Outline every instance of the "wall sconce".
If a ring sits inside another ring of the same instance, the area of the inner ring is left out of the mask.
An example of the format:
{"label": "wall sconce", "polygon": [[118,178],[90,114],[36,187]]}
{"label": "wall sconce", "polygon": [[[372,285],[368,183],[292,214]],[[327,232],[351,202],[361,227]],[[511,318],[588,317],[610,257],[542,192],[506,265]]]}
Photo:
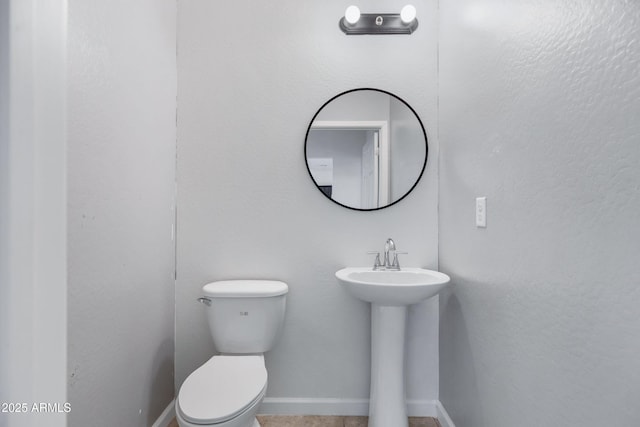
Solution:
{"label": "wall sconce", "polygon": [[348,35],[353,35],[372,34],[376,35],[387,34],[410,34],[414,32],[418,26],[418,21],[416,18],[416,8],[411,5],[404,6],[399,14],[361,14],[357,6],[352,5],[347,8],[345,12],[345,16],[340,19],[339,24],[342,31]]}

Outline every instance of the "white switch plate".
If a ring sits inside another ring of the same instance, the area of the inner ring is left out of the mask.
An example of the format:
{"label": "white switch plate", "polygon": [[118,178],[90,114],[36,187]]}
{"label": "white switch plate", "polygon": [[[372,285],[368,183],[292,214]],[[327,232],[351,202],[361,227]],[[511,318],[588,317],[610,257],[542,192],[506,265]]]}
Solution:
{"label": "white switch plate", "polygon": [[486,228],[486,197],[476,197],[476,227]]}

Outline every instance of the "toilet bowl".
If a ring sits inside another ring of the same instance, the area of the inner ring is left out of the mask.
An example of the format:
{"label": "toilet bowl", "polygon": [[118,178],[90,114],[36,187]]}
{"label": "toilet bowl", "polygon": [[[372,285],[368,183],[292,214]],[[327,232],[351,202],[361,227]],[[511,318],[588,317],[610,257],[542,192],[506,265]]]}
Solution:
{"label": "toilet bowl", "polygon": [[260,427],[256,415],[267,390],[267,374],[263,353],[271,348],[280,332],[284,316],[285,299],[288,288],[284,282],[261,280],[234,280],[209,283],[202,288],[204,296],[197,299],[206,305],[207,318],[214,343],[222,354],[214,356],[189,375],[180,388],[176,402],[176,418],[180,427]]}
{"label": "toilet bowl", "polygon": [[262,355],[240,355],[238,356],[214,356],[189,376],[182,385],[176,403],[176,416],[181,427],[204,426],[229,427],[250,427],[259,426],[255,418],[259,405],[264,397],[267,386],[267,373]]}

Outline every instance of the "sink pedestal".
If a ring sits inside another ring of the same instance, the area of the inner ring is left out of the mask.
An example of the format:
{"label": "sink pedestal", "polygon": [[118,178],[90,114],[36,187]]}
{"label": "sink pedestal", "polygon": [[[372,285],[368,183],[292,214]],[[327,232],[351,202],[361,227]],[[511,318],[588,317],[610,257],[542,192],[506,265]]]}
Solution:
{"label": "sink pedestal", "polygon": [[371,380],[368,427],[408,427],[408,420],[405,401],[404,360],[405,333],[407,314],[407,306],[388,306],[372,303],[371,308],[372,327],[371,332],[372,343],[371,356]]}

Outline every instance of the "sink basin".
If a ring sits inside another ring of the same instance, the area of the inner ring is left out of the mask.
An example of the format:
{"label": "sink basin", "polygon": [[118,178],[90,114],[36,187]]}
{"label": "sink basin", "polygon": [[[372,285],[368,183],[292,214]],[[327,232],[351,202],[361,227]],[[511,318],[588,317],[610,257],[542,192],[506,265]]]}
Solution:
{"label": "sink basin", "polygon": [[399,306],[415,304],[435,295],[449,283],[450,279],[446,274],[426,269],[416,268],[404,268],[400,271],[385,271],[381,270],[375,271],[370,267],[350,267],[336,271],[336,277],[353,296],[364,301],[385,306]]}

